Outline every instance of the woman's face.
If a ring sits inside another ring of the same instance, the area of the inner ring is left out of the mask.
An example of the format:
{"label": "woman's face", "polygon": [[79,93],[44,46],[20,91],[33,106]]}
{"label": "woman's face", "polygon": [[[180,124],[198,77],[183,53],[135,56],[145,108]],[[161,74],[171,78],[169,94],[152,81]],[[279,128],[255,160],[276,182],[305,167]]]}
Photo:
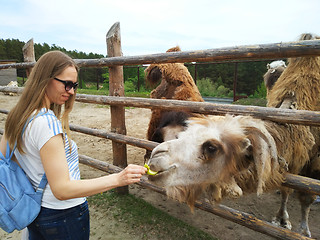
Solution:
{"label": "woman's face", "polygon": [[[47,87],[46,91],[46,95],[50,103],[51,104],[55,103],[56,104],[61,105],[65,103],[69,98],[70,96],[74,94],[74,88],[72,88],[68,91],[66,91],[65,86],[65,84],[55,79],[51,79]],[[71,66],[65,69],[62,73],[55,77],[63,81],[71,81],[74,83],[78,82],[77,81],[77,72],[75,67]]]}

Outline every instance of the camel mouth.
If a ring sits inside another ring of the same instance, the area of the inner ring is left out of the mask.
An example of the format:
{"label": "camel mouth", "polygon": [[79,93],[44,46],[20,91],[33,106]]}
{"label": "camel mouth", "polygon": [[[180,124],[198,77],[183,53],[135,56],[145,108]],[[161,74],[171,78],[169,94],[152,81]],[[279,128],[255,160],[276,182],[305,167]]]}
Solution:
{"label": "camel mouth", "polygon": [[163,170],[159,170],[156,175],[150,175],[149,174],[148,179],[153,180],[158,179],[156,178],[162,177],[164,174],[168,173],[173,170],[177,168],[177,166],[175,165],[173,165],[169,167],[168,168]]}

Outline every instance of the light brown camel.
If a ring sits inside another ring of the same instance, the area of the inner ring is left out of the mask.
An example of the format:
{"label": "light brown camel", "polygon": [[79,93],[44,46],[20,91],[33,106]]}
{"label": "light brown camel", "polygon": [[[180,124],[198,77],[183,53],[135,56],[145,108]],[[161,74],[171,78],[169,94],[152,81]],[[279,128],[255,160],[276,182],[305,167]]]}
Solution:
{"label": "light brown camel", "polygon": [[[160,172],[154,176],[150,176],[150,180],[161,186],[165,187],[168,195],[181,201],[185,201],[192,207],[196,199],[204,195],[214,203],[226,197],[236,197],[246,193],[256,192],[258,194],[281,186],[286,172],[297,174],[304,173],[308,176],[319,174],[317,166],[320,166],[319,161],[317,141],[319,135],[315,138],[316,129],[305,126],[290,124],[280,124],[273,122],[261,120],[246,116],[213,116],[201,118],[191,118],[185,131],[179,133],[178,138],[161,144],[153,150],[149,163],[151,170]],[[316,111],[319,104],[320,70],[317,57],[308,58],[308,65],[305,58],[298,58],[290,60],[288,66],[269,93],[269,106],[280,107],[288,98],[291,102],[296,101],[296,105],[300,110],[304,104]],[[299,232],[311,237],[308,225],[308,207],[313,200],[313,196],[300,194],[302,209],[302,219]],[[286,208],[286,196],[284,200],[275,220],[285,227],[292,228]],[[290,77],[296,81],[291,87],[281,82]],[[289,191],[282,190],[285,196]],[[277,89],[282,85],[282,90]],[[271,101],[275,98],[279,101]],[[301,64],[297,64],[300,60]]]}
{"label": "light brown camel", "polygon": [[[181,63],[167,63],[165,64],[152,64],[145,70],[146,76],[146,83],[154,87],[158,84],[160,84],[151,92],[150,96],[151,98],[160,99],[170,99],[190,101],[197,101],[202,102],[204,101],[192,77],[187,68]],[[153,141],[161,142],[164,141],[159,138],[159,129],[163,129],[163,125],[159,128],[160,119],[164,117],[166,118],[168,116],[162,116],[168,111],[157,109],[152,109],[152,112],[147,132],[147,139]],[[167,52],[173,52],[182,51],[178,46],[168,49]],[[168,140],[175,137],[175,134],[171,134],[169,137],[168,134],[166,140]],[[149,159],[150,152],[148,151],[146,152],[145,159]],[[187,115],[196,115],[191,113],[184,113]]]}
{"label": "light brown camel", "polygon": [[[267,107],[279,107],[279,105],[283,106],[286,108],[293,108],[303,110],[320,111],[320,57],[316,56],[317,57],[304,57],[292,58],[288,60],[288,66],[275,83],[272,89],[268,93],[267,98],[268,102]],[[316,127],[311,127],[310,129],[315,139],[315,144],[309,154],[310,158],[308,165],[300,174],[309,177],[320,179],[320,159],[319,155],[320,149],[320,128]],[[308,215],[310,210],[310,206],[314,200],[315,196],[303,192],[299,192],[299,197],[303,214],[301,222],[301,232],[308,236],[311,236],[308,225]],[[289,195],[292,190],[285,188],[281,189],[282,197],[282,203],[274,222],[281,226],[283,222],[288,222],[288,215],[286,207]],[[299,40],[307,40],[320,39],[320,37],[312,34],[307,33],[301,35]]]}

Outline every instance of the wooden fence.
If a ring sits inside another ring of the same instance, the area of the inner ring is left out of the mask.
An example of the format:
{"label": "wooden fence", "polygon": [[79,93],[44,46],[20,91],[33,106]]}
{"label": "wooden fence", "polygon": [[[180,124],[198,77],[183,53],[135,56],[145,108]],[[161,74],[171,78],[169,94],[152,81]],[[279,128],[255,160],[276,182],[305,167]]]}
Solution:
{"label": "wooden fence", "polygon": [[[109,67],[110,87],[109,96],[98,96],[77,94],[76,101],[97,104],[110,105],[111,117],[111,132],[71,125],[71,130],[95,136],[112,140],[113,145],[113,165],[83,155],[79,156],[80,162],[109,173],[120,172],[127,164],[126,144],[152,150],[158,143],[132,137],[126,135],[124,108],[126,106],[142,108],[157,108],[171,110],[185,110],[205,114],[223,115],[227,113],[238,115],[248,115],[267,120],[313,126],[320,126],[320,112],[315,112],[299,110],[289,110],[263,107],[228,105],[199,102],[134,98],[124,97],[123,78],[122,66],[156,63],[223,61],[250,59],[272,59],[293,57],[314,56],[320,55],[320,41],[318,40],[284,43],[267,44],[186,52],[177,52],[137,56],[121,56],[120,23],[115,23],[107,34],[107,46],[108,58],[97,59],[75,60],[80,67]],[[214,206],[203,202],[196,202],[195,207],[212,213],[277,239],[312,239],[286,229],[275,226],[252,215],[229,208],[219,204]],[[320,195],[320,181],[287,173],[284,185],[296,189]],[[29,41],[24,48],[30,50],[24,52],[26,62],[22,63],[0,65],[0,69],[13,68],[27,68],[29,73],[35,63],[32,51],[33,41]],[[153,186],[144,176],[139,184],[140,185],[165,195],[164,189]],[[0,92],[13,92],[20,93],[23,88],[0,87]],[[128,193],[128,187],[118,188],[118,192]],[[0,109],[0,113],[8,114],[8,110]]]}

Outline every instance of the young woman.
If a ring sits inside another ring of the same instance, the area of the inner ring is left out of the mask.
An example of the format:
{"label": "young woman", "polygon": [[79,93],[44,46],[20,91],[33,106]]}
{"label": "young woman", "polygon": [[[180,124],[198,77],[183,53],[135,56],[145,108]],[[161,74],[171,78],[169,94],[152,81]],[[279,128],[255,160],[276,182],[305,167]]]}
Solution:
{"label": "young woman", "polygon": [[[138,182],[147,169],[137,165],[130,165],[119,173],[92,179],[80,180],[79,163],[76,143],[70,139],[70,133],[68,121],[68,117],[75,100],[75,92],[78,85],[77,79],[78,69],[74,61],[67,55],[59,51],[52,51],[45,54],[38,60],[29,77],[23,92],[16,106],[10,112],[5,123],[5,132],[0,143],[0,151],[5,154],[7,140],[11,149],[17,141],[17,148],[15,152],[15,157],[29,178],[34,188],[38,186],[44,173],[48,180],[43,196],[40,214],[33,223],[28,226],[29,239],[78,239],[89,239],[89,214],[87,202],[85,197],[119,187]],[[26,128],[23,133],[24,124],[30,121]]]}

